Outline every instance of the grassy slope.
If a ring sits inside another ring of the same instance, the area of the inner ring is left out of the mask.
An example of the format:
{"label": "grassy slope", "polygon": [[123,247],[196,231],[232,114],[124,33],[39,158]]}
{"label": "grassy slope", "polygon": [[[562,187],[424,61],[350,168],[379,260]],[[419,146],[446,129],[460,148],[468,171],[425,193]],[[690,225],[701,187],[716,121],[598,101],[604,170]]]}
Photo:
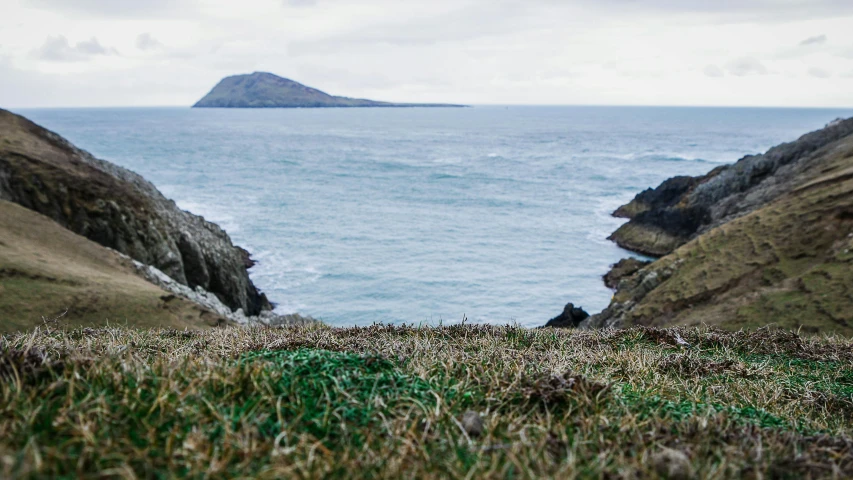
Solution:
{"label": "grassy slope", "polygon": [[46,217],[12,203],[0,200],[0,332],[29,329],[42,323],[41,317],[54,318],[67,310],[64,320],[74,325],[97,325],[130,323],[135,326],[154,327],[198,328],[219,323],[219,317],[185,300],[172,296],[136,275],[131,264],[119,255],[65,229]]}
{"label": "grassy slope", "polygon": [[[344,329],[313,326],[278,329],[219,329],[195,332],[167,330],[41,330],[0,339],[0,477],[96,477],[98,472],[118,477],[271,478],[361,477],[376,478],[529,478],[533,477],[656,478],[670,467],[703,478],[790,478],[851,477],[853,467],[853,344],[850,339],[830,338],[805,340],[786,332],[725,333],[714,329],[569,331],[467,326],[437,328],[375,327]],[[482,435],[469,436],[459,420],[467,410],[479,412],[485,425]],[[687,348],[677,345],[681,336],[693,346]]]}
{"label": "grassy slope", "polygon": [[[750,214],[727,223],[702,235],[649,267],[657,272],[672,266],[676,272],[671,278],[647,294],[630,313],[625,324],[670,325],[712,324],[731,329],[772,324],[791,329],[803,328],[805,332],[823,332],[853,335],[853,138],[849,137],[830,146],[803,176],[809,180],[789,194]],[[614,301],[623,302],[632,298],[631,288],[616,293]]]}

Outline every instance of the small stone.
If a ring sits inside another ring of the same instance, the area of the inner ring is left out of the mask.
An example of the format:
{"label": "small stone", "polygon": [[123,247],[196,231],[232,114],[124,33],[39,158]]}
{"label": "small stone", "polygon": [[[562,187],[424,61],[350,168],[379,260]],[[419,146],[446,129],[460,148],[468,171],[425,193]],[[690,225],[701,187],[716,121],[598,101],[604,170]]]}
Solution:
{"label": "small stone", "polygon": [[658,475],[671,480],[686,480],[693,477],[692,467],[689,458],[684,452],[668,448],[663,448],[651,456],[651,463]]}
{"label": "small stone", "polygon": [[484,429],[482,418],[477,412],[471,411],[466,411],[462,417],[461,422],[462,426],[469,437],[479,437],[483,433]]}

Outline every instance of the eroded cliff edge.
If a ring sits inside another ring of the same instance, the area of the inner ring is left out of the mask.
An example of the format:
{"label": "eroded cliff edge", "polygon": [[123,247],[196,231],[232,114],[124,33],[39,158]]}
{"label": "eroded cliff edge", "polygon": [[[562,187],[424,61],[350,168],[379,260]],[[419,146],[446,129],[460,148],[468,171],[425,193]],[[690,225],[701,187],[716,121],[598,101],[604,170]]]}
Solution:
{"label": "eroded cliff edge", "polygon": [[770,325],[813,333],[819,332],[853,334],[853,119],[833,121],[825,128],[802,136],[799,140],[772,148],[763,155],[745,157],[733,165],[720,167],[701,177],[676,177],[638,195],[632,202],[615,212],[631,219],[611,237],[624,248],[663,257],[618,280],[616,292],[608,309],[581,322],[580,328],[621,327],[636,325],[662,326],[708,324],[732,329]]}
{"label": "eroded cliff edge", "polygon": [[804,176],[814,174],[810,170],[814,163],[820,163],[826,147],[841,139],[853,134],[853,119],[834,121],[824,128],[804,135],[795,141],[779,145],[760,155],[745,156],[734,164],[717,167],[705,175],[696,177],[681,176],[668,179],[655,189],[649,189],[639,194],[629,203],[616,210],[614,216],[628,218],[627,222],[611,235],[610,239],[626,249],[657,257],[666,255],[697,236],[731,220],[749,213],[791,191],[803,180]]}
{"label": "eroded cliff edge", "polygon": [[212,293],[233,310],[241,309],[248,315],[256,315],[271,308],[270,303],[250,280],[247,269],[251,264],[247,252],[233,244],[229,236],[218,226],[177,207],[174,202],[166,198],[149,182],[136,173],[99,159],[75,147],[62,137],[10,112],[0,109],[0,199],[11,201],[49,217],[64,227],[97,243],[116,250],[144,264],[154,266],[178,282],[192,288],[200,287]]}

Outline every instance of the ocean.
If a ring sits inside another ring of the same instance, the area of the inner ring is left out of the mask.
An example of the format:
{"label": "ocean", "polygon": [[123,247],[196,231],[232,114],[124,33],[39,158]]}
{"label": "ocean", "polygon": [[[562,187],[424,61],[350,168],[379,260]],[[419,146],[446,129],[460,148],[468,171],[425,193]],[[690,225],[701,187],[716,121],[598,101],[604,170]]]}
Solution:
{"label": "ocean", "polygon": [[20,109],[16,112],[64,136],[83,150],[142,174],[181,207],[219,224],[258,261],[250,276],[283,313],[300,312],[336,326],[367,325],[374,323],[443,324],[466,322],[538,326],[559,313],[569,300],[593,313],[605,308],[612,294],[600,280],[611,264],[630,254],[605,239],[622,221],[609,213],[641,191],[675,175],[696,175],[821,127],[835,118],[853,116],[853,110],[720,108],[483,106],[470,108],[350,109],[212,109],[162,108]]}

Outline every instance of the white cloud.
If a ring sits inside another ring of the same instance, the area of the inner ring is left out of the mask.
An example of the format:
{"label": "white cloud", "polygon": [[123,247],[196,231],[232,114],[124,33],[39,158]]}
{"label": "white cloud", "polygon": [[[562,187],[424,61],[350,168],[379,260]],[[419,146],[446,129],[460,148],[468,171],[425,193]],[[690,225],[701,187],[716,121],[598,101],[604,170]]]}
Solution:
{"label": "white cloud", "polygon": [[824,79],[831,77],[831,74],[827,70],[817,67],[813,67],[808,70],[808,74],[813,77],[817,78]]}
{"label": "white cloud", "polygon": [[759,75],[767,75],[769,72],[766,66],[759,60],[753,57],[741,57],[730,61],[727,65],[727,69],[729,73],[736,76]]}
{"label": "white cloud", "polygon": [[715,65],[707,65],[703,70],[704,74],[709,77],[723,77],[725,74],[722,69]]}
{"label": "white cloud", "polygon": [[[258,70],[269,71],[339,95],[394,101],[517,104],[578,104],[853,105],[853,91],[841,72],[853,71],[853,2],[846,0],[572,0],[432,0],[428,2],[387,0],[17,0],[5,4],[0,19],[0,57],[7,58],[2,74],[18,80],[0,89],[0,106],[65,105],[192,104],[224,76]],[[810,69],[836,73],[826,78],[815,77]]]}
{"label": "white cloud", "polygon": [[132,18],[159,18],[181,14],[186,14],[197,11],[197,0],[27,0],[26,4],[34,8],[55,12],[61,12],[69,14],[93,17]]}
{"label": "white cloud", "polygon": [[57,36],[49,36],[41,46],[33,51],[32,55],[41,60],[61,62],[69,62],[84,61],[93,56],[102,55],[116,54],[115,49],[107,49],[94,37],[88,40],[82,41],[73,46],[69,43],[66,37],[61,35]]}
{"label": "white cloud", "polygon": [[140,33],[136,38],[136,42],[135,44],[137,49],[145,51],[146,50],[153,50],[162,47],[162,44],[149,33]]}
{"label": "white cloud", "polygon": [[93,36],[91,39],[77,43],[75,47],[77,51],[85,55],[106,55],[111,53],[108,49],[101,45],[99,41]]}
{"label": "white cloud", "polygon": [[818,36],[814,36],[804,39],[798,44],[802,46],[815,45],[819,45],[827,43],[827,35],[819,35]]}

